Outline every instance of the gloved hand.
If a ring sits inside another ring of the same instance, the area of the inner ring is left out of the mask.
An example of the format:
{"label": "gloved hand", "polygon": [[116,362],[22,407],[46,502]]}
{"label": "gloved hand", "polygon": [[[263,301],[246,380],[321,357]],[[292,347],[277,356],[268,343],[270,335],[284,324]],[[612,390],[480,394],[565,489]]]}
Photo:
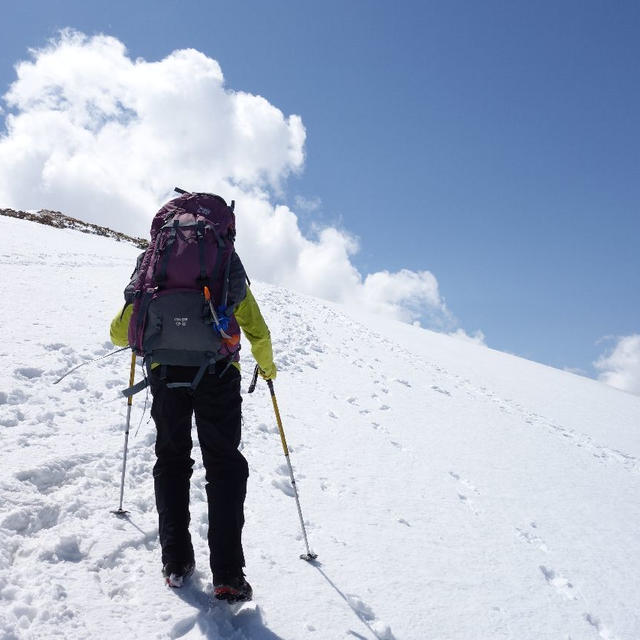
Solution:
{"label": "gloved hand", "polygon": [[275,363],[272,362],[270,366],[263,370],[259,367],[259,373],[262,378],[266,380],[275,380],[277,373],[277,369]]}

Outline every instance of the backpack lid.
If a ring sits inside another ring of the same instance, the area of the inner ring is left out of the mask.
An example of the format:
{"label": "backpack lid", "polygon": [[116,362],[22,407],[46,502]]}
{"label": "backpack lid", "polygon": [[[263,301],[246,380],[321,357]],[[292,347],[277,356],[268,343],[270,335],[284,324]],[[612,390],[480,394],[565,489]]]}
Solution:
{"label": "backpack lid", "polygon": [[216,226],[217,233],[234,243],[236,234],[235,213],[235,200],[229,206],[222,197],[216,194],[201,192],[188,192],[179,188],[175,189],[180,195],[164,204],[155,215],[151,227],[151,242],[153,243],[158,232],[167,222],[180,212],[186,212],[195,215],[200,215],[212,221]]}

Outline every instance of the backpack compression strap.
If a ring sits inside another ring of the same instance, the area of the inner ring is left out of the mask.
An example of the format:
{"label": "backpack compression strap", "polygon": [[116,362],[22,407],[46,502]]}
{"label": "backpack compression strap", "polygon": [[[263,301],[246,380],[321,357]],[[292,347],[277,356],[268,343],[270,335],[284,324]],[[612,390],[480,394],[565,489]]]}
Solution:
{"label": "backpack compression strap", "polygon": [[141,381],[133,385],[128,388],[121,391],[122,395],[127,398],[131,397],[144,389],[150,384],[150,378],[149,380],[151,370],[150,366],[151,364],[150,357],[146,356],[143,361],[144,369],[148,372]]}
{"label": "backpack compression strap", "polygon": [[166,280],[167,276],[166,272],[167,272],[168,263],[172,247],[175,242],[178,228],[179,226],[179,220],[174,220],[171,226],[171,230],[169,235],[160,266],[159,272],[157,276],[154,274],[153,278],[158,285],[162,285]]}
{"label": "backpack compression strap", "polygon": [[121,391],[122,395],[127,398],[131,397],[144,389],[150,384],[147,376],[143,380],[128,388]]}
{"label": "backpack compression strap", "polygon": [[166,385],[168,389],[184,388],[188,388],[195,391],[210,365],[215,364],[217,358],[213,357],[209,358],[205,357],[192,382],[191,383],[187,382],[167,383]]}

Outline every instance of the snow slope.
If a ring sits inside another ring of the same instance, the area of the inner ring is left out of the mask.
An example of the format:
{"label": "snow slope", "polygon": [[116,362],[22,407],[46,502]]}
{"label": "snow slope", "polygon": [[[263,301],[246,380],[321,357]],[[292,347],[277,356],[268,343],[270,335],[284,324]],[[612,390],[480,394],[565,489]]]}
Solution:
{"label": "snow slope", "polygon": [[[131,517],[121,520],[109,512],[118,505],[125,407],[118,390],[126,386],[130,356],[127,351],[82,368],[54,387],[53,381],[70,367],[112,351],[107,326],[118,308],[138,250],[128,244],[0,217],[1,294],[3,302],[0,356],[0,638],[215,638],[239,640],[439,639],[640,639],[640,399],[596,382],[418,328],[364,316],[281,288],[257,284],[253,287],[272,332],[279,371],[276,387],[312,546],[320,556],[314,566],[297,559],[304,547],[268,393],[263,383],[244,403],[244,451],[252,469],[246,508],[245,551],[256,603],[235,607],[211,602],[206,540],[206,506],[199,452],[192,485],[192,532],[199,567],[188,588],[170,591],[161,580],[152,479],[154,430],[141,394],[135,397],[124,503]],[[243,358],[246,389],[253,364],[245,347]]]}

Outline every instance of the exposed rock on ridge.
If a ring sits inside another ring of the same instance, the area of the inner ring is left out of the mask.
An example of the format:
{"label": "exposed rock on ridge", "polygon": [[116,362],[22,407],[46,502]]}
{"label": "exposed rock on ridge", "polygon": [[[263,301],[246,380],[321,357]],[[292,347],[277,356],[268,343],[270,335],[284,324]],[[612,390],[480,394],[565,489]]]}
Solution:
{"label": "exposed rock on ridge", "polygon": [[86,222],[67,216],[60,212],[43,209],[36,213],[30,212],[18,211],[11,209],[0,209],[0,215],[32,221],[57,228],[65,228],[74,229],[86,233],[113,238],[117,241],[122,241],[130,243],[142,249],[146,249],[148,245],[147,239],[133,237],[106,227]]}

